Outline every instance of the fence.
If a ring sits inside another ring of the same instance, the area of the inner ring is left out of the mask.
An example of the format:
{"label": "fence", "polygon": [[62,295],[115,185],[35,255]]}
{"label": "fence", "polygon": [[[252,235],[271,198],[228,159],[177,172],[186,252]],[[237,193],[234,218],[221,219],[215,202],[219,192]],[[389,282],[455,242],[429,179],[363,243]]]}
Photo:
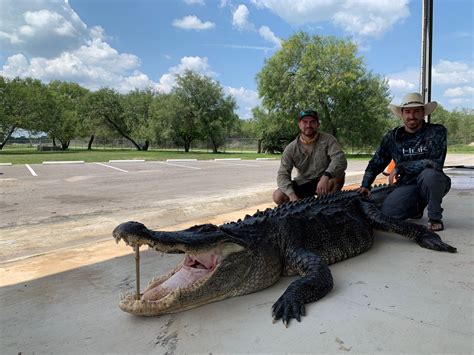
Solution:
{"label": "fence", "polygon": [[[257,152],[258,148],[258,140],[251,138],[228,138],[223,145],[217,149],[221,152]],[[129,140],[122,138],[99,138],[94,139],[91,149],[97,150],[104,149],[137,149]],[[7,141],[7,146],[29,147],[46,146],[53,146],[53,141],[45,136],[40,138],[13,138]],[[169,150],[184,151],[184,146],[175,144],[171,141],[163,141],[159,143],[151,142],[149,149],[162,150]],[[190,146],[190,151],[199,151],[212,152],[213,148],[211,143],[207,141],[194,140]],[[77,139],[70,142],[69,148],[74,149],[87,149],[89,141],[85,139]],[[136,142],[143,145],[145,141]],[[55,144],[59,145],[58,140]]]}
{"label": "fence", "polygon": [[[253,138],[227,138],[222,146],[219,147],[219,152],[258,152],[258,140]],[[99,138],[94,139],[91,149],[98,150],[115,149],[119,150],[130,149],[137,149],[130,141],[123,138]],[[6,146],[27,147],[36,147],[40,145],[45,146],[53,146],[53,141],[47,137],[35,138],[25,138],[12,138],[7,142]],[[346,145],[342,149],[348,154],[373,154],[377,147],[369,145],[363,146]],[[149,149],[154,150],[168,150],[183,151],[185,147],[176,144],[170,141],[164,141],[159,143],[151,142]],[[190,146],[190,151],[213,152],[212,144],[207,141],[194,140]],[[87,149],[89,140],[83,139],[81,140],[72,140],[70,144],[69,148],[74,149]],[[447,146],[460,145],[465,145],[465,143],[449,140]],[[139,144],[144,144],[144,141],[138,141]]]}

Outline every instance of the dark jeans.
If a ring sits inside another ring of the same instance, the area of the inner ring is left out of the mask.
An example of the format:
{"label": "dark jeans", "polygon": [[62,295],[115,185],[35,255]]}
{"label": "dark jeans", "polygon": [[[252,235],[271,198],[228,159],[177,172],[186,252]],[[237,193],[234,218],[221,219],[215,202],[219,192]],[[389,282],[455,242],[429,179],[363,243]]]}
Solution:
{"label": "dark jeans", "polygon": [[302,198],[311,197],[316,195],[316,190],[317,184],[319,181],[317,178],[306,183],[299,185],[294,181],[292,181],[292,185],[295,192],[298,198]]}
{"label": "dark jeans", "polygon": [[441,221],[443,209],[441,205],[443,197],[447,194],[451,186],[451,179],[441,171],[429,168],[421,172],[417,178],[416,183],[408,185],[402,185],[396,188],[384,201],[381,210],[383,213],[394,218],[403,219],[411,218],[419,214],[427,205],[428,214],[428,218]]}

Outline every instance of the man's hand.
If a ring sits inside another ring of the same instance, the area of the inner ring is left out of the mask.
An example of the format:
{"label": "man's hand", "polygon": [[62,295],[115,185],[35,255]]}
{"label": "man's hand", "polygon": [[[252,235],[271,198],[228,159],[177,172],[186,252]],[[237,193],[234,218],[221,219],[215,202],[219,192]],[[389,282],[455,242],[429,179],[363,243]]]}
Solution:
{"label": "man's hand", "polygon": [[296,194],[293,193],[288,195],[289,199],[290,202],[297,201],[299,199]]}
{"label": "man's hand", "polygon": [[391,185],[395,184],[396,180],[397,176],[398,178],[398,173],[396,168],[394,168],[389,175],[388,180],[389,178],[389,185]]}
{"label": "man's hand", "polygon": [[367,195],[368,196],[370,196],[371,193],[370,190],[364,187],[361,187],[357,189],[356,192]]}
{"label": "man's hand", "polygon": [[329,191],[329,177],[324,175],[322,175],[317,185],[316,192],[317,195],[319,196],[326,195]]}

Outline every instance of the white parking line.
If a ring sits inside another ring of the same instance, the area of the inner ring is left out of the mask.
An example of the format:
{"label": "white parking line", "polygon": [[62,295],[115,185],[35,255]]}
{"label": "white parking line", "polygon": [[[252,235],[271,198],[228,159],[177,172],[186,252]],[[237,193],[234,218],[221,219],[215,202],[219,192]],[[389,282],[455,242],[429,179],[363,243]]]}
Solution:
{"label": "white parking line", "polygon": [[145,160],[143,159],[131,159],[129,160],[109,160],[109,163],[132,163],[145,162]]}
{"label": "white parking line", "polygon": [[197,161],[197,159],[167,159],[166,162],[184,162]]}
{"label": "white parking line", "polygon": [[255,167],[257,168],[261,166],[259,165],[254,165],[242,163],[228,163],[220,161],[215,161],[218,165],[235,166],[240,166]]}
{"label": "white parking line", "polygon": [[157,161],[156,163],[161,164],[173,166],[185,168],[200,170],[203,170],[200,168],[196,167],[192,167],[184,165],[174,164],[166,162],[161,162]]}
{"label": "white parking line", "polygon": [[43,161],[42,164],[46,165],[63,164],[83,164],[86,162],[84,161]]}
{"label": "white parking line", "polygon": [[35,172],[30,166],[29,164],[25,164],[25,165],[30,172],[33,176],[38,176]]}
{"label": "white parking line", "polygon": [[10,166],[13,164],[11,163],[0,163],[0,166]]}
{"label": "white parking line", "polygon": [[97,162],[94,164],[96,164],[106,167],[117,170],[119,171],[128,173],[128,171],[126,170],[115,167],[105,164]]}

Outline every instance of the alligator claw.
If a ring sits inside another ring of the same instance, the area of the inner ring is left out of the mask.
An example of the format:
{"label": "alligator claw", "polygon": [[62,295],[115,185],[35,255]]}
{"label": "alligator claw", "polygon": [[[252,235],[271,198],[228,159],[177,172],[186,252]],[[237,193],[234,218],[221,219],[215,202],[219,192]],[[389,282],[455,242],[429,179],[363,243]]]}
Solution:
{"label": "alligator claw", "polygon": [[301,322],[301,316],[305,316],[305,307],[303,302],[299,300],[293,300],[289,301],[281,298],[273,305],[272,309],[273,323],[276,323],[277,320],[282,319],[283,324],[288,328],[289,323],[292,318],[296,319],[299,322]]}
{"label": "alligator claw", "polygon": [[435,233],[434,232],[430,232],[423,235],[417,242],[421,247],[428,249],[444,252],[455,253],[457,252],[457,248],[454,247],[442,241],[440,237]]}

